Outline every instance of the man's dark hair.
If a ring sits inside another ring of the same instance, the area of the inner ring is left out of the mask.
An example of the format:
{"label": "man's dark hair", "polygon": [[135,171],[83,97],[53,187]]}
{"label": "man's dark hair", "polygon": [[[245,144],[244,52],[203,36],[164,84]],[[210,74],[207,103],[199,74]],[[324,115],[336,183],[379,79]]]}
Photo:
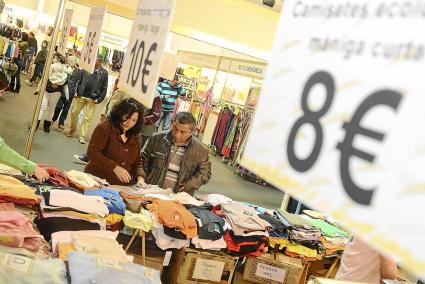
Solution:
{"label": "man's dark hair", "polygon": [[23,32],[21,36],[22,37],[22,41],[28,41],[29,39],[28,34],[24,32]]}
{"label": "man's dark hair", "polygon": [[194,129],[196,124],[196,121],[193,115],[189,112],[180,112],[178,113],[177,113],[175,118],[174,121],[180,124],[189,125],[191,126],[191,129]]}
{"label": "man's dark hair", "polygon": [[120,102],[119,104],[115,105],[108,117],[112,124],[122,132],[121,123],[129,119],[134,113],[138,112],[138,120],[136,124],[132,128],[127,131],[127,137],[129,138],[137,135],[141,133],[143,125],[143,114],[144,110],[142,105],[133,98],[127,98]]}

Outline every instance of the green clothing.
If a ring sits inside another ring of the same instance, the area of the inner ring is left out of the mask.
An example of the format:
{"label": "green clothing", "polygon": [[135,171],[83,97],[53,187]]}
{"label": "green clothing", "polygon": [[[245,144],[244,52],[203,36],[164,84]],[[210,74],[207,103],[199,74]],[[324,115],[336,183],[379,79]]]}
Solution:
{"label": "green clothing", "polygon": [[320,219],[313,219],[309,221],[313,226],[321,230],[322,234],[328,237],[334,237],[332,238],[341,237],[349,237],[349,233],[346,232],[324,221]]}
{"label": "green clothing", "polygon": [[36,164],[26,159],[20,155],[15,151],[8,146],[0,136],[0,162],[17,169],[20,170],[25,173],[31,175],[35,172]]}

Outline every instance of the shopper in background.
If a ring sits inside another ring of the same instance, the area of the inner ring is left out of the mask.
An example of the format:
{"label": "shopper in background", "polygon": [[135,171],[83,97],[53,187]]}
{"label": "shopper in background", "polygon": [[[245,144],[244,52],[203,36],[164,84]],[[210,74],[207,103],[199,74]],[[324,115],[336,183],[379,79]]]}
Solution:
{"label": "shopper in background", "polygon": [[182,86],[178,84],[177,78],[175,78],[171,81],[167,80],[167,81],[162,82],[157,85],[157,91],[159,92],[162,102],[162,109],[160,118],[157,123],[156,127],[156,131],[160,131],[161,123],[163,124],[162,130],[168,130],[171,122],[176,101],[179,96],[185,96],[185,90]]}
{"label": "shopper in background", "polygon": [[158,92],[155,92],[155,97],[152,106],[152,108],[145,108],[144,115],[144,123],[143,128],[141,134],[142,135],[141,140],[141,148],[143,149],[144,146],[148,140],[153,134],[155,132],[156,124],[160,118],[162,107],[162,101],[160,96]]}
{"label": "shopper in background", "polygon": [[341,265],[335,279],[346,281],[362,283],[374,283],[378,284],[383,282],[381,280],[388,279],[392,280],[398,278],[398,271],[396,263],[390,259],[382,255],[359,239],[355,237],[346,247],[341,260]]}
{"label": "shopper in background", "polygon": [[209,181],[211,177],[211,165],[208,152],[196,138],[192,136],[196,123],[195,118],[188,112],[179,112],[173,122],[171,131],[166,131],[154,134],[147,142],[142,151],[141,166],[141,175],[138,179],[138,185],[143,187],[147,184],[157,185],[163,188],[170,188],[175,192],[180,192],[184,191],[193,196],[196,190]]}
{"label": "shopper in background", "polygon": [[25,65],[24,58],[28,57],[27,56],[28,42],[28,34],[24,32],[21,35],[21,39],[18,43],[19,52],[17,57],[14,57],[13,61],[17,66],[18,68],[16,72],[11,76],[10,87],[10,91],[12,92],[19,93],[20,91],[21,84],[20,77],[21,70],[23,70]]}
{"label": "shopper in background", "polygon": [[131,181],[135,181],[139,173],[138,168],[140,164],[140,144],[139,135],[141,131],[143,123],[143,106],[131,97],[124,100],[114,107],[109,116],[96,127],[90,141],[87,153],[90,161],[86,167],[85,172],[107,180],[110,184],[119,185],[128,185]]}
{"label": "shopper in background", "polygon": [[53,59],[52,64],[50,68],[50,72],[40,111],[39,115],[38,126],[46,110],[45,119],[43,125],[44,132],[50,133],[50,128],[54,114],[55,107],[57,103],[62,96],[68,101],[69,97],[67,82],[68,77],[72,71],[65,63],[65,59],[60,53],[56,53]]}
{"label": "shopper in background", "polygon": [[71,125],[70,130],[67,136],[72,138],[75,134],[77,129],[77,121],[79,113],[84,109],[84,119],[79,138],[79,142],[82,144],[86,144],[86,136],[93,118],[96,105],[102,102],[106,95],[108,83],[108,73],[102,66],[102,61],[98,58],[95,65],[95,70],[93,74],[89,74],[86,70],[82,70],[80,78],[77,81],[77,92],[71,112]]}
{"label": "shopper in background", "polygon": [[27,74],[30,66],[32,62],[34,55],[38,54],[37,53],[38,48],[38,44],[34,34],[35,33],[31,32],[29,33],[28,42],[28,49],[27,56],[28,57],[24,58],[25,62],[25,68],[23,73],[26,74]]}
{"label": "shopper in background", "polygon": [[77,63],[72,67],[73,62],[68,60],[68,66],[71,65],[72,74],[68,77],[68,81],[67,85],[69,94],[69,99],[67,100],[65,96],[61,97],[56,106],[54,115],[52,119],[52,124],[56,122],[59,117],[58,127],[60,130],[64,130],[64,125],[68,115],[69,109],[72,103],[75,94],[76,94],[77,90],[76,90],[78,78],[80,78],[82,70]]}
{"label": "shopper in background", "polygon": [[0,136],[0,162],[9,166],[17,169],[31,176],[34,176],[40,183],[44,182],[49,179],[49,174],[43,169],[38,166],[33,162],[26,159],[20,155],[15,151],[8,146]]}
{"label": "shopper in background", "polygon": [[37,55],[34,62],[35,66],[34,73],[32,77],[28,82],[28,80],[24,81],[30,86],[34,85],[32,84],[38,79],[36,78],[41,78],[41,77],[44,67],[47,57],[48,49],[47,51],[48,43],[45,39],[42,43],[42,49]]}

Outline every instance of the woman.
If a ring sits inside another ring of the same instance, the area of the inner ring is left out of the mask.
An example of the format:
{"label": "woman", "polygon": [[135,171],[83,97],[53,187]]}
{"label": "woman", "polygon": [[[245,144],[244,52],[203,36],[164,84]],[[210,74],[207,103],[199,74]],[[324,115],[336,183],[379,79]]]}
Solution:
{"label": "woman", "polygon": [[28,43],[28,34],[24,32],[23,31],[21,41],[18,42],[19,51],[18,56],[18,57],[13,59],[18,68],[15,74],[11,77],[10,88],[11,92],[19,93],[20,91],[21,84],[20,79],[20,75],[21,71],[24,67],[25,63],[23,59],[27,57]]}
{"label": "woman", "polygon": [[143,121],[143,109],[142,105],[132,98],[127,98],[115,106],[107,118],[96,127],[92,135],[87,151],[89,162],[85,169],[85,172],[107,180],[111,185],[126,185],[133,181],[135,182],[139,174],[138,168],[140,163],[140,142],[139,135],[142,129]]}
{"label": "woman", "polygon": [[47,49],[48,43],[45,39],[42,43],[42,49],[37,55],[34,62],[35,64],[35,68],[34,73],[32,77],[28,82],[28,80],[24,81],[30,86],[34,85],[33,84],[33,82],[35,82],[37,78],[41,78],[41,77],[43,70],[47,57],[48,50]]}
{"label": "woman", "polygon": [[43,116],[45,110],[47,109],[43,126],[45,132],[50,133],[50,128],[54,114],[55,107],[61,96],[64,96],[66,101],[69,101],[69,96],[68,87],[66,86],[67,80],[69,73],[73,71],[65,64],[65,59],[60,53],[56,53],[53,59],[52,64],[50,68],[50,72],[40,111],[39,115],[38,124],[39,124]]}
{"label": "woman", "polygon": [[26,159],[20,155],[15,151],[8,146],[0,136],[0,162],[9,166],[17,169],[31,176],[34,176],[40,183],[44,182],[49,179],[49,174],[45,170],[41,168],[31,161]]}

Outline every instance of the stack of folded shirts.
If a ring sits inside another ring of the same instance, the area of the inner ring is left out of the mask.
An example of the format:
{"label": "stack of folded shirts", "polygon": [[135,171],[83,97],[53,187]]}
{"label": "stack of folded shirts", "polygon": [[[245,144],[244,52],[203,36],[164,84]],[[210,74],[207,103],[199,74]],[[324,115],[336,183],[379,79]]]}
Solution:
{"label": "stack of folded shirts", "polygon": [[195,216],[198,227],[198,236],[192,239],[192,243],[196,248],[214,250],[219,250],[227,247],[226,243],[224,239],[224,235],[226,222],[223,218],[218,216],[211,211],[212,205],[210,204],[205,204],[201,206],[196,206],[192,205],[188,206],[188,210]]}
{"label": "stack of folded shirts", "polygon": [[[34,254],[43,251],[48,255],[48,247],[42,236],[35,230],[33,222],[31,221],[15,208],[14,204],[10,203],[0,203],[0,245],[6,247],[24,249]],[[8,250],[8,252],[12,252],[14,250]]]}
{"label": "stack of folded shirts", "polygon": [[131,263],[111,260],[80,252],[70,252],[68,255],[68,262],[71,284],[99,283],[106,284],[125,284],[130,283],[159,284],[161,283],[159,271],[139,265]]}
{"label": "stack of folded shirts", "polygon": [[29,187],[20,181],[10,176],[0,175],[0,202],[9,202],[13,203],[17,205],[28,205],[32,206],[40,204],[40,197],[35,194],[35,189]]}
{"label": "stack of folded shirts", "polygon": [[141,209],[140,213],[134,213],[130,211],[127,210],[123,219],[124,224],[129,228],[142,230],[146,232],[150,232],[152,230],[154,223],[154,217],[152,213],[145,209]]}
{"label": "stack of folded shirts", "polygon": [[106,227],[105,217],[109,212],[104,199],[98,196],[87,196],[77,192],[69,190],[51,190],[43,194],[43,198],[40,205],[42,212],[40,218],[35,221],[39,230],[47,240],[50,240],[51,234],[60,231],[98,230]]}
{"label": "stack of folded shirts", "polygon": [[224,238],[227,244],[227,250],[233,254],[240,256],[258,256],[265,251],[265,246],[269,235],[268,231],[271,227],[270,223],[260,218],[257,214],[256,210],[252,207],[245,206],[236,202],[228,202],[228,203],[221,205],[221,212],[215,212],[219,215],[223,215],[229,223],[232,229],[226,232]]}

